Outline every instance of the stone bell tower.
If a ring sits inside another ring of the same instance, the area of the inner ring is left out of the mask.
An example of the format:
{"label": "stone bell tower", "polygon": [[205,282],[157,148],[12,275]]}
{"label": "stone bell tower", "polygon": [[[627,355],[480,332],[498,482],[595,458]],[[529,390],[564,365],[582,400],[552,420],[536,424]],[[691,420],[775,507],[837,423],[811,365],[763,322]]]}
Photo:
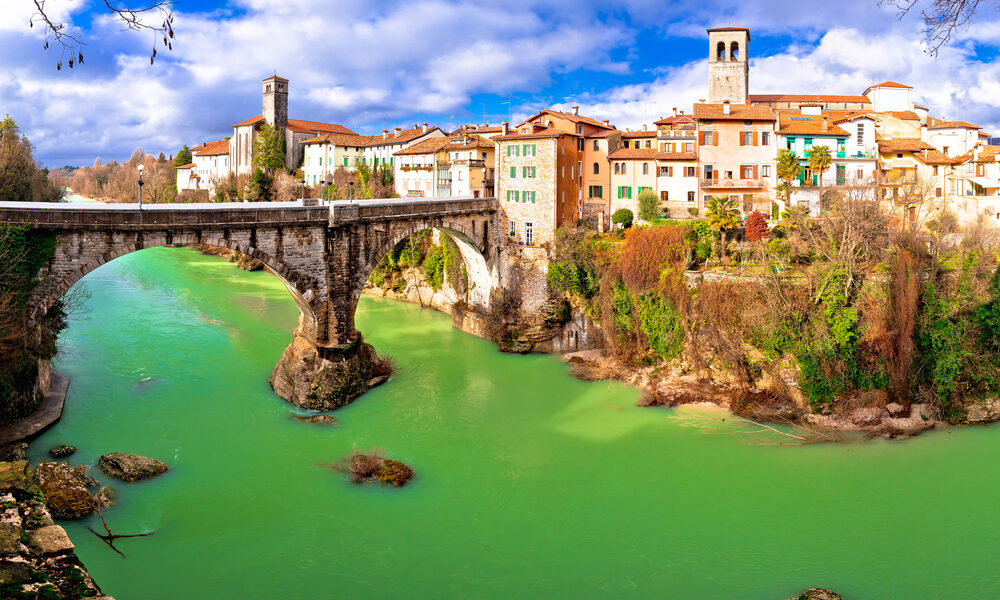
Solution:
{"label": "stone bell tower", "polygon": [[275,75],[263,80],[263,106],[262,115],[266,121],[280,131],[284,130],[288,120],[288,80]]}
{"label": "stone bell tower", "polygon": [[748,80],[748,48],[750,40],[750,31],[746,28],[725,27],[708,29],[709,43],[709,103],[722,103],[727,100],[732,104],[745,104],[749,95]]}

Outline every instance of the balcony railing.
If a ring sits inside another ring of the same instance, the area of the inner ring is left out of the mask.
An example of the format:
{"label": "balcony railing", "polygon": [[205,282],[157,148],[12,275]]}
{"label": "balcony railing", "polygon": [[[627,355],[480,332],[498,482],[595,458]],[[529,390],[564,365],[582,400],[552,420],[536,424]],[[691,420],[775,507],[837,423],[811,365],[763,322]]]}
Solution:
{"label": "balcony railing", "polygon": [[429,171],[433,170],[433,165],[403,165],[400,167],[402,171],[419,171],[424,170]]}
{"label": "balcony railing", "polygon": [[707,189],[746,189],[761,188],[765,187],[765,183],[763,179],[701,179],[701,187]]}
{"label": "balcony railing", "polygon": [[451,161],[451,164],[455,166],[460,166],[481,167],[485,166],[485,161],[478,159],[463,159]]}

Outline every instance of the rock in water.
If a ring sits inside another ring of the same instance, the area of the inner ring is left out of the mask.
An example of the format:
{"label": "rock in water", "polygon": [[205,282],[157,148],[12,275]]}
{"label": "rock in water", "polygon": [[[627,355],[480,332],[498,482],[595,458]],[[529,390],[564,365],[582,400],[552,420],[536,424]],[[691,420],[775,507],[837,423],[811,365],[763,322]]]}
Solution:
{"label": "rock in water", "polygon": [[382,466],[378,468],[372,473],[372,477],[385,484],[400,487],[402,486],[414,476],[414,471],[408,466],[401,462],[390,459],[385,459]]}
{"label": "rock in water", "polygon": [[86,467],[72,467],[66,463],[56,462],[43,462],[38,465],[36,470],[47,507],[53,516],[64,519],[76,519],[84,517],[94,510],[96,503],[89,490],[90,486],[94,484],[93,480],[86,475]]}
{"label": "rock in water", "polygon": [[64,458],[69,456],[77,452],[77,447],[69,445],[61,444],[50,449],[49,452],[50,456],[54,458]]}
{"label": "rock in water", "polygon": [[339,425],[338,421],[333,416],[321,414],[322,415],[315,415],[311,416],[305,415],[299,415],[295,417],[296,420],[309,422],[311,423],[323,425]]}
{"label": "rock in water", "polygon": [[793,597],[789,600],[843,600],[842,596],[828,589],[810,588],[803,593]]}
{"label": "rock in water", "polygon": [[16,442],[0,447],[0,461],[17,461],[26,460],[26,451],[29,445],[25,442]]}
{"label": "rock in water", "polygon": [[165,463],[151,458],[121,453],[102,454],[98,462],[100,469],[110,476],[123,481],[130,482],[152,478],[167,471],[168,467]]}

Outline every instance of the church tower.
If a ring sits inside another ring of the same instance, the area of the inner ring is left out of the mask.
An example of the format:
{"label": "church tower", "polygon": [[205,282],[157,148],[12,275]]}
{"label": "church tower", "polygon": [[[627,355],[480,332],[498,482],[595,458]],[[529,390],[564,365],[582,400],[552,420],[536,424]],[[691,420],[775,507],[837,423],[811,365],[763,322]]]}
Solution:
{"label": "church tower", "polygon": [[275,75],[263,80],[263,116],[266,121],[280,131],[283,131],[288,121],[288,80]]}
{"label": "church tower", "polygon": [[750,31],[746,28],[725,27],[708,29],[709,43],[709,103],[722,103],[727,100],[732,104],[745,104],[749,96],[748,80],[748,48],[750,40]]}

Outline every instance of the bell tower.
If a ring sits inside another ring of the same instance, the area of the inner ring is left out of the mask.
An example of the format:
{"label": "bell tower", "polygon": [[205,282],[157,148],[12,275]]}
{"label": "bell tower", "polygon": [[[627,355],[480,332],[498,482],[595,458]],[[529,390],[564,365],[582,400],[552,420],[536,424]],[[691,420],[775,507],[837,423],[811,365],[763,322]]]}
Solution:
{"label": "bell tower", "polygon": [[263,80],[263,106],[262,115],[266,121],[280,131],[284,130],[288,120],[288,80],[275,75]]}
{"label": "bell tower", "polygon": [[722,103],[727,100],[732,104],[745,104],[749,95],[748,78],[748,48],[751,37],[748,28],[724,27],[708,29],[709,45],[709,103]]}

